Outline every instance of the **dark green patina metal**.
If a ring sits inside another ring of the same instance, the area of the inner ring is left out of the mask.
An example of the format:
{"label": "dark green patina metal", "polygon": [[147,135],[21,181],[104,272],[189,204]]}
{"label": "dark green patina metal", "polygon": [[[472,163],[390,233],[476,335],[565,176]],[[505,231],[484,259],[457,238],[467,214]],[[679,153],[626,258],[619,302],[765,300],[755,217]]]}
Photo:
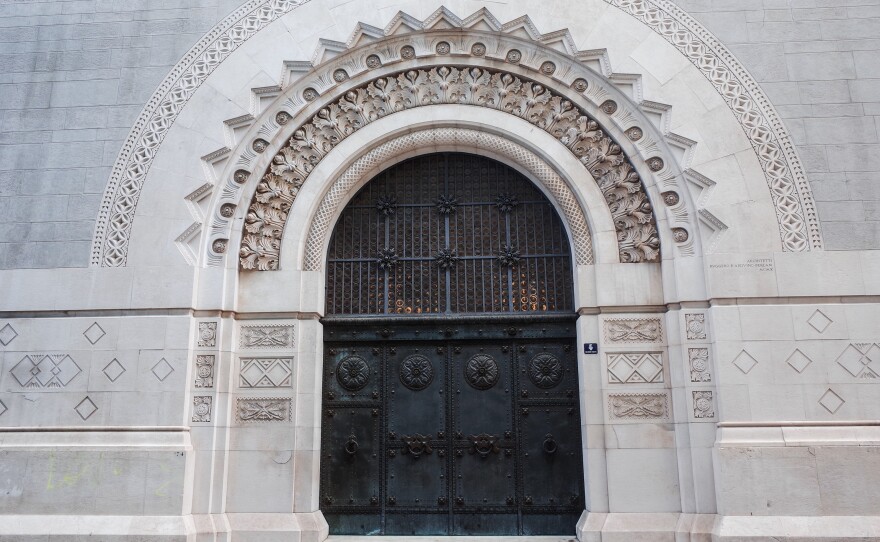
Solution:
{"label": "dark green patina metal", "polygon": [[[324,339],[320,507],[335,534],[461,535],[472,534],[571,534],[584,506],[577,361],[569,249],[561,222],[542,195],[522,176],[507,166],[473,155],[443,154],[418,158],[392,168],[367,185],[344,212],[331,244],[328,285],[328,317],[324,319]],[[349,296],[365,284],[347,284],[365,276],[369,295]],[[428,233],[405,236],[400,231],[416,232],[420,220],[428,221]],[[375,228],[353,217],[371,211]],[[455,215],[470,207],[468,219],[455,226]],[[400,205],[412,205],[413,213],[401,212]],[[418,288],[396,287],[420,281]],[[410,265],[395,277],[401,265]]]}

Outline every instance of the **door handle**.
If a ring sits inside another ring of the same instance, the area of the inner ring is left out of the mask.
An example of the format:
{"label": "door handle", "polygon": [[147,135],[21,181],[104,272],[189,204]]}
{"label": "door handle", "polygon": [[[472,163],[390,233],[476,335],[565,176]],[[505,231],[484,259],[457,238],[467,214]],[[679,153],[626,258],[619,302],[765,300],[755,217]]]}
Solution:
{"label": "door handle", "polygon": [[344,446],[345,452],[350,456],[354,456],[357,452],[359,448],[359,445],[356,438],[352,432]]}
{"label": "door handle", "polygon": [[551,455],[555,454],[558,449],[558,445],[555,440],[552,434],[547,434],[543,443],[543,450],[546,454]]}
{"label": "door handle", "polygon": [[471,450],[471,454],[479,454],[481,458],[486,458],[491,452],[496,454],[500,452],[500,448],[497,443],[499,439],[496,435],[480,434],[478,435],[472,435],[468,437],[471,441],[473,445],[473,449]]}
{"label": "door handle", "polygon": [[406,446],[405,452],[417,459],[423,454],[428,455],[432,453],[432,449],[429,442],[429,437],[419,434],[414,434],[416,435],[402,437]]}

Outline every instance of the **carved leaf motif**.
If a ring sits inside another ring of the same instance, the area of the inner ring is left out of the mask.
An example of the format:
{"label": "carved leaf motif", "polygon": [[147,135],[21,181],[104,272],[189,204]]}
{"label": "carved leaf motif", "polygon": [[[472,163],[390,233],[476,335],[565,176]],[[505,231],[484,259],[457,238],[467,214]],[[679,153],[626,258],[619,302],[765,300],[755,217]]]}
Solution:
{"label": "carved leaf motif", "polygon": [[[277,153],[270,168],[259,185],[247,215],[240,257],[242,269],[277,269],[279,245],[287,215],[302,183],[328,152],[341,141],[367,124],[395,112],[416,107],[441,103],[474,105],[495,108],[518,116],[553,135],[575,155],[596,180],[612,215],[617,232],[621,260],[625,262],[657,261],[660,245],[653,212],[638,174],[628,162],[621,149],[599,126],[574,104],[541,85],[523,80],[513,74],[482,69],[440,66],[427,70],[411,70],[395,75],[383,77],[348,92],[323,108],[309,121],[295,130],[287,145]],[[267,242],[247,235],[269,238]]]}

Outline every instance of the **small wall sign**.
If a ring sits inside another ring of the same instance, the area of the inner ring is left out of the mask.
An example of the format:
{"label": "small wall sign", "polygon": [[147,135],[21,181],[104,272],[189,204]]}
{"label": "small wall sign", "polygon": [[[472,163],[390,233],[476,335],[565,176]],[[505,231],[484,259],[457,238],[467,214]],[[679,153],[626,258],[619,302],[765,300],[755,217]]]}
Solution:
{"label": "small wall sign", "polygon": [[584,343],[584,354],[597,354],[598,352],[598,344],[596,343]]}

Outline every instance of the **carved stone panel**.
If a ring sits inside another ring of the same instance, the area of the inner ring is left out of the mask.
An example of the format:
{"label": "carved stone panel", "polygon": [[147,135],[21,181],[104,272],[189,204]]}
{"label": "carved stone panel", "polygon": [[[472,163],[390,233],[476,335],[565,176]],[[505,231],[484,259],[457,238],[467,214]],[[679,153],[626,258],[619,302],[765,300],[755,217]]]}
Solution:
{"label": "carved stone panel", "polygon": [[658,352],[653,353],[613,353],[607,354],[607,371],[609,383],[631,384],[636,383],[643,384],[664,383],[664,367],[662,354]]}
{"label": "carved stone panel", "polygon": [[604,321],[605,341],[609,343],[658,343],[662,342],[662,326],[660,318],[649,318],[647,319],[608,319]]}
{"label": "carved stone panel", "polygon": [[608,415],[610,421],[652,421],[669,419],[669,397],[667,393],[613,393],[608,395]]}
{"label": "carved stone panel", "polygon": [[210,347],[215,347],[216,345],[217,322],[199,322],[198,327],[198,337],[197,346],[201,348]]}
{"label": "carved stone panel", "polygon": [[685,314],[685,325],[688,340],[706,340],[707,336],[705,325],[705,313],[691,313],[689,314]]}
{"label": "carved stone panel", "polygon": [[243,388],[291,388],[293,358],[242,358],[239,376],[239,386]]}
{"label": "carved stone panel", "polygon": [[248,349],[292,348],[294,345],[294,325],[261,325],[257,326],[241,326],[240,344],[241,348]]}
{"label": "carved stone panel", "polygon": [[290,421],[291,417],[291,399],[287,398],[238,398],[236,401],[236,417],[239,422],[248,423],[273,422],[283,422]]}
{"label": "carved stone panel", "polygon": [[709,357],[709,352],[708,348],[689,348],[688,353],[691,382],[711,382],[712,378]]}
{"label": "carved stone panel", "polygon": [[193,405],[192,422],[196,422],[198,423],[211,421],[212,408],[213,398],[210,396],[193,396]]}
{"label": "carved stone panel", "polygon": [[694,391],[692,393],[694,417],[699,419],[710,418],[714,418],[715,416],[713,397],[713,391]]}
{"label": "carved stone panel", "polygon": [[214,385],[214,377],[215,355],[198,355],[196,359],[196,374],[194,384],[196,388],[212,388]]}
{"label": "carved stone panel", "polygon": [[9,371],[22,388],[35,389],[58,389],[66,387],[73,379],[79,375],[82,371],[75,361],[67,354],[32,354],[24,357]]}
{"label": "carved stone panel", "polygon": [[461,69],[450,65],[426,69],[416,69],[380,78],[348,92],[320,111],[294,131],[287,144],[276,154],[270,167],[264,174],[248,209],[239,253],[241,269],[273,270],[278,268],[280,241],[293,202],[313,169],[341,141],[370,123],[399,111],[436,104],[457,104],[491,108],[518,116],[556,137],[583,165],[596,181],[603,194],[617,229],[619,255],[622,262],[651,262],[659,260],[660,242],[653,210],[639,174],[619,147],[596,121],[577,105],[542,85],[525,80],[514,74],[481,68]]}

